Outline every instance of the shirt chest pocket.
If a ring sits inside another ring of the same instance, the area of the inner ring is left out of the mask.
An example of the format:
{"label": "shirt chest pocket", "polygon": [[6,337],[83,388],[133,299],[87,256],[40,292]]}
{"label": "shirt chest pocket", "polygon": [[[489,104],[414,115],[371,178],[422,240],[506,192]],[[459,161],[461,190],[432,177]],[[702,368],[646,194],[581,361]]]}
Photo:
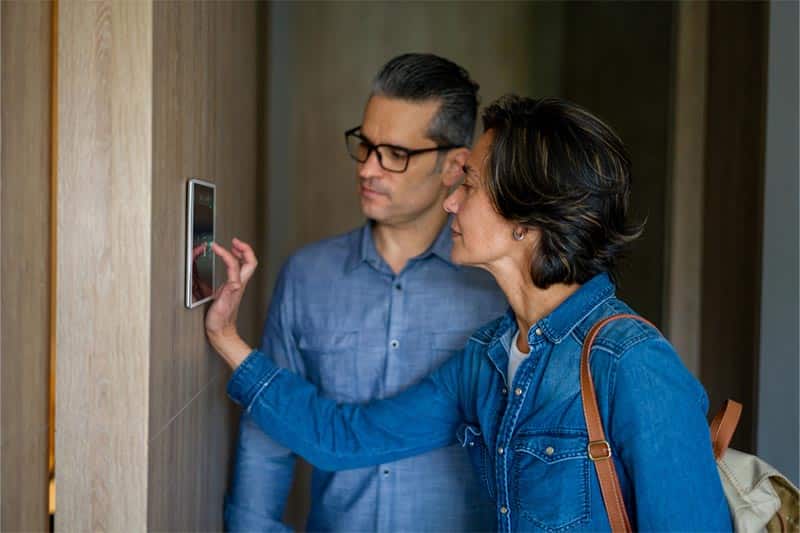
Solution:
{"label": "shirt chest pocket", "polygon": [[338,401],[356,401],[358,394],[358,374],[356,364],[358,356],[358,331],[323,331],[317,330],[312,333],[305,334],[298,338],[298,348],[303,358],[308,380],[316,385],[324,395]]}
{"label": "shirt chest pocket", "polygon": [[514,445],[514,465],[512,475],[512,493],[516,498],[516,507],[522,518],[545,530],[560,531],[579,526],[587,521],[590,513],[589,480],[590,465],[586,450],[588,439],[585,432],[575,431],[551,431],[518,436]]}
{"label": "shirt chest pocket", "polygon": [[486,444],[478,427],[464,424],[457,430],[457,439],[468,455],[474,471],[482,489],[486,492],[491,500],[495,501],[495,488],[493,467]]}

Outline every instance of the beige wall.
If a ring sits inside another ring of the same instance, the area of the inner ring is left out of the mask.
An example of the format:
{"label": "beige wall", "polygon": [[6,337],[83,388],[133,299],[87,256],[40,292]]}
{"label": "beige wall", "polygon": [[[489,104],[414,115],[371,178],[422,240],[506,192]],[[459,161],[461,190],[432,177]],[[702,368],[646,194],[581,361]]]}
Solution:
{"label": "beige wall", "polygon": [[[217,183],[217,240],[228,246],[233,235],[250,242],[261,251],[264,184],[261,164],[265,58],[263,47],[265,6],[250,2],[159,2],[154,4],[154,79],[153,224],[152,253],[154,258],[150,294],[151,308],[148,527],[152,530],[214,530],[222,527],[222,506],[237,410],[224,394],[230,371],[205,341],[203,322],[205,306],[191,310],[183,308],[184,288],[185,194],[186,180],[192,176]],[[240,328],[244,338],[255,344],[259,338],[263,299],[258,273],[249,287],[240,315]],[[223,264],[217,261],[217,278],[221,279]]]}
{"label": "beige wall", "polygon": [[[263,116],[263,6],[252,2],[66,2],[60,3],[58,216],[59,276],[57,345],[57,531],[219,530],[222,526],[222,503],[236,412],[224,391],[229,372],[206,344],[203,325],[205,307],[188,310],[184,308],[185,190],[189,177],[203,178],[217,183],[217,241],[228,242],[234,235],[258,245],[263,231],[259,215],[263,192],[261,144]],[[244,337],[256,343],[260,324],[259,279],[254,280],[239,317]]]}
{"label": "beige wall", "polygon": [[50,130],[51,2],[1,2],[0,7],[0,68],[2,72],[0,132],[2,143],[0,151],[0,293],[2,300],[0,315],[0,407],[1,467],[0,484],[0,531],[41,531],[47,529],[49,337],[50,245]]}

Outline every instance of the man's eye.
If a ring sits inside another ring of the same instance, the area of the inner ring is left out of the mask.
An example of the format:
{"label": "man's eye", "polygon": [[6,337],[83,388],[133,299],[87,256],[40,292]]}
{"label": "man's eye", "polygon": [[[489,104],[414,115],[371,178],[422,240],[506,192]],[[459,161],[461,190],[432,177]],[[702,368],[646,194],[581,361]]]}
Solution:
{"label": "man's eye", "polygon": [[401,159],[405,157],[405,153],[401,151],[395,150],[390,150],[390,154],[392,158],[397,159]]}

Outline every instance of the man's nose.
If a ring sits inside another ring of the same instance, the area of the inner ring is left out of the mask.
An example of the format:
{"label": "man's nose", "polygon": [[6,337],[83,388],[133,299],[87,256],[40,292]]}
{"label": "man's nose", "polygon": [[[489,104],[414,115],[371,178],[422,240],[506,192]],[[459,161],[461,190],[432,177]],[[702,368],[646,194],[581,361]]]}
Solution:
{"label": "man's nose", "polygon": [[367,178],[377,177],[381,175],[383,171],[379,161],[377,151],[372,149],[366,161],[358,165],[358,172],[359,176],[366,179]]}

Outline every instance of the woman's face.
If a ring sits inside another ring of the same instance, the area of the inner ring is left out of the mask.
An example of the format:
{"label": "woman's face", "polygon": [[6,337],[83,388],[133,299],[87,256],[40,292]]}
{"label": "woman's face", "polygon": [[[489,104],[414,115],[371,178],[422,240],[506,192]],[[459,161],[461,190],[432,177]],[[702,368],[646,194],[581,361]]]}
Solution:
{"label": "woman's face", "polygon": [[488,130],[478,140],[465,166],[465,178],[461,185],[446,198],[443,205],[446,211],[454,215],[451,227],[453,239],[451,258],[455,263],[488,268],[515,253],[519,243],[512,238],[512,232],[516,226],[496,212],[489,198],[485,183],[488,170],[488,158],[494,135],[493,130]]}

